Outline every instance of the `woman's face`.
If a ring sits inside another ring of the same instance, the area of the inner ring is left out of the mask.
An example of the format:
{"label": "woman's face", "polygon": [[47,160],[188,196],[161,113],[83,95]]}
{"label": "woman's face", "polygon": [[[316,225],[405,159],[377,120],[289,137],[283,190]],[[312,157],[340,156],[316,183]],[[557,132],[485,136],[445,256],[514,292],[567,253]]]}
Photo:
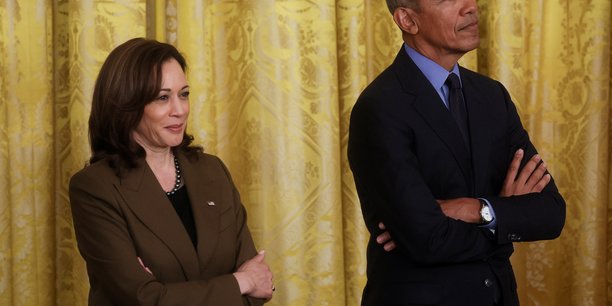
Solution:
{"label": "woman's face", "polygon": [[189,89],[184,72],[179,64],[174,58],[163,63],[162,68],[162,80],[161,89],[156,99],[145,106],[143,116],[133,133],[134,140],[144,148],[146,152],[157,152],[169,149],[171,147],[177,146],[182,142],[188,116],[189,112]]}

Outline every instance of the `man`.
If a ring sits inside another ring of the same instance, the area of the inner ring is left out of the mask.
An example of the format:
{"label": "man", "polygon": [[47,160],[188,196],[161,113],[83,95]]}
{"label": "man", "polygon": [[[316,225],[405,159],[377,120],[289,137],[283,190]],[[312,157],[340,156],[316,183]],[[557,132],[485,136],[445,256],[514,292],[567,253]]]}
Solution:
{"label": "man", "polygon": [[[512,242],[553,239],[559,236],[565,222],[565,203],[522,125],[507,90],[498,82],[458,66],[457,62],[461,56],[477,47],[479,42],[477,5],[475,0],[386,0],[395,22],[402,31],[404,43],[394,62],[365,89],[354,106],[351,117],[348,153],[366,224],[371,234],[368,250],[367,284],[364,290],[362,305],[519,305],[515,279],[509,258],[513,251]],[[378,244],[374,237],[381,234],[379,227],[381,220],[389,231],[397,248],[389,253]]]}

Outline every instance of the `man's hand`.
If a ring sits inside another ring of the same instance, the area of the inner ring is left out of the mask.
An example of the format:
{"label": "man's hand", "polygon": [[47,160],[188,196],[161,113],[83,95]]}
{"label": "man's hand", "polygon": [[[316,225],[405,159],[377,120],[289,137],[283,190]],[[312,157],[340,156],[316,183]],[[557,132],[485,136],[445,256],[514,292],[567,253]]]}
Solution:
{"label": "man's hand", "polygon": [[376,240],[378,244],[383,245],[384,250],[388,252],[391,251],[396,248],[396,244],[395,243],[391,238],[389,231],[387,231],[385,226],[383,222],[379,222],[378,226],[379,228],[380,229],[384,231],[383,233],[377,236]]}
{"label": "man's hand", "polygon": [[515,153],[513,159],[510,164],[499,196],[505,197],[537,192],[541,192],[551,179],[551,175],[546,173],[546,165],[538,154],[534,155],[525,165],[519,174],[520,164],[522,160],[524,153],[523,149],[518,149]]}

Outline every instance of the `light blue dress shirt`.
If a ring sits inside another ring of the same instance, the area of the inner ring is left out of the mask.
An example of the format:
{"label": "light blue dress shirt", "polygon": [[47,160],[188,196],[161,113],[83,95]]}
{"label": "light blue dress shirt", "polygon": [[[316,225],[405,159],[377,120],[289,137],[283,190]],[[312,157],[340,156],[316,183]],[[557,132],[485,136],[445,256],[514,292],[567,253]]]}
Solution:
{"label": "light blue dress shirt", "polygon": [[445,106],[448,108],[449,104],[448,105],[449,88],[445,83],[450,73],[455,73],[459,78],[461,83],[461,77],[457,63],[450,72],[430,59],[422,55],[404,43],[404,47],[409,56],[436,90]]}

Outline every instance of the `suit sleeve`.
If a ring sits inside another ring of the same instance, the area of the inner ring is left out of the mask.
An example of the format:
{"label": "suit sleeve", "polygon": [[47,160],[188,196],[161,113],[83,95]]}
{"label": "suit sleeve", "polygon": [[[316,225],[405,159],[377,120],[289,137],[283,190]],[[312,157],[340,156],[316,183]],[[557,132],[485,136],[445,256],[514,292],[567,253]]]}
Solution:
{"label": "suit sleeve", "polygon": [[[112,183],[105,182],[91,173],[85,171],[76,174],[71,180],[69,192],[75,230],[79,249],[86,262],[91,284],[96,284],[97,290],[90,292],[90,300],[105,300],[109,303],[124,305],[260,305],[264,302],[247,299],[240,294],[238,283],[232,274],[220,275],[209,279],[169,283],[163,283],[144,270],[137,260],[137,253],[122,211],[117,204],[118,199]],[[237,222],[241,228],[237,244],[241,248],[237,260],[243,260],[255,251],[246,226],[243,206],[239,205],[235,210]]]}
{"label": "suit sleeve", "polygon": [[379,94],[374,97],[366,93],[360,97],[352,111],[349,135],[348,157],[354,176],[366,224],[372,235],[376,235],[378,222],[383,221],[402,252],[415,262],[426,264],[457,263],[487,259],[497,247],[495,241],[488,236],[488,231],[471,224],[445,217],[420,171],[423,166],[417,155],[414,131],[405,121],[406,112],[401,109],[405,104],[388,107],[380,106],[394,98]]}
{"label": "suit sleeve", "polygon": [[[492,196],[488,198],[492,205],[496,215],[497,225],[497,238],[499,243],[553,239],[559,236],[565,223],[566,205],[564,200],[557,188],[555,182],[552,178],[550,183],[539,193],[532,193],[520,196],[502,197]],[[523,127],[514,104],[507,91],[502,84],[498,83],[503,95],[506,104],[509,124],[507,132],[511,148],[509,156],[520,148],[524,149],[525,154],[522,162],[521,169],[527,161],[537,153],[535,146],[531,143],[527,132]]]}

